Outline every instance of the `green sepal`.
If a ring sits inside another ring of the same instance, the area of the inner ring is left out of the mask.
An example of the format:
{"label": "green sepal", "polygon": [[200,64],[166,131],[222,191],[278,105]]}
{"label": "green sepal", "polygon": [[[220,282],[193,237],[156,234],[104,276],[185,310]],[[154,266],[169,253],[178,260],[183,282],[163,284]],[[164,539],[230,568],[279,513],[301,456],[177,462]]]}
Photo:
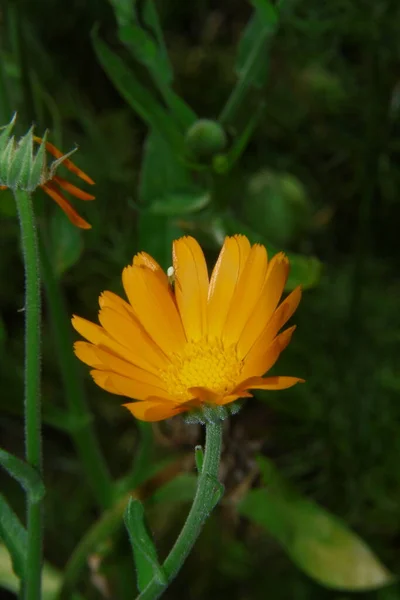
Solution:
{"label": "green sepal", "polygon": [[19,188],[17,189],[27,190],[33,159],[33,127],[31,127],[27,134],[20,139],[11,159],[7,175],[7,186],[13,189]]}
{"label": "green sepal", "polygon": [[124,521],[129,535],[137,571],[137,583],[139,591],[143,591],[152,578],[156,577],[160,584],[164,586],[168,583],[167,576],[159,563],[155,546],[146,526],[144,518],[144,511],[142,503],[138,500],[131,497],[124,514]]}
{"label": "green sepal", "polygon": [[0,128],[0,155],[1,157],[4,150],[7,145],[11,132],[15,124],[16,118],[16,112],[9,124],[4,126]]}
{"label": "green sepal", "polygon": [[36,502],[43,498],[45,491],[44,485],[37,471],[27,463],[6,451],[0,448],[0,463],[8,472],[24,489],[28,494],[32,502]]}
{"label": "green sepal", "polygon": [[239,412],[242,404],[239,400],[225,405],[207,404],[203,404],[201,408],[195,409],[183,415],[185,422],[189,424],[196,424],[217,423]]}
{"label": "green sepal", "polygon": [[13,154],[15,150],[15,146],[16,144],[14,136],[9,138],[3,150],[0,155],[0,184],[8,187],[8,173],[11,165]]}
{"label": "green sepal", "polygon": [[46,130],[43,136],[42,140],[36,153],[33,159],[30,174],[28,179],[27,188],[30,189],[35,189],[39,185],[45,183],[46,177],[46,143],[47,139],[48,131]]}
{"label": "green sepal", "polygon": [[25,575],[26,552],[27,542],[27,533],[15,513],[1,493],[0,494],[0,537],[4,542],[9,552],[11,559],[14,572],[18,578],[23,579]]}

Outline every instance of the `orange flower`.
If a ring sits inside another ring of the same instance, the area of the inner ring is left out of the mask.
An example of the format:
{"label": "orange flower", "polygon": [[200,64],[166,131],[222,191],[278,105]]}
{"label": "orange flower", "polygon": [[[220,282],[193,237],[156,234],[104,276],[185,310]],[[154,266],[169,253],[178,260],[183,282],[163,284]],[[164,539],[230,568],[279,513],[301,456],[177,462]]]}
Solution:
{"label": "orange flower", "polygon": [[173,245],[174,285],[153,258],[143,252],[134,257],[133,264],[125,268],[122,275],[123,284],[129,303],[107,290],[100,297],[99,326],[77,316],[73,316],[72,325],[88,342],[76,341],[74,348],[79,359],[93,368],[91,374],[97,385],[112,393],[137,400],[125,405],[136,418],[146,421],[159,421],[177,414],[206,406],[227,405],[240,398],[251,396],[251,389],[275,390],[288,388],[304,380],[287,376],[262,377],[274,364],[290,340],[295,326],[278,333],[296,309],[301,297],[301,288],[297,288],[278,306],[289,273],[289,261],[281,252],[268,261],[265,247],[256,243],[251,247],[247,238],[241,235],[226,238],[210,279],[202,249],[193,237],[179,238]]}

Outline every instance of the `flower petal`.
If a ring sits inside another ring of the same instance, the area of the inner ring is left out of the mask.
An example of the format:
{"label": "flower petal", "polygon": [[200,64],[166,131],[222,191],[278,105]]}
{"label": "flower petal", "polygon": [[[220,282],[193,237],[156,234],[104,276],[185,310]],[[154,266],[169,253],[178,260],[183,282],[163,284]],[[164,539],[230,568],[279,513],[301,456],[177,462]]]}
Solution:
{"label": "flower petal", "polygon": [[131,306],[124,300],[119,296],[109,291],[103,291],[99,298],[99,304],[100,308],[104,308],[108,307],[119,313],[122,317],[130,317],[134,316],[133,310]]}
{"label": "flower petal", "polygon": [[147,268],[156,274],[159,280],[166,288],[170,288],[168,278],[166,274],[159,264],[150,255],[145,252],[141,252],[134,256],[133,265],[143,268]]}
{"label": "flower petal", "polygon": [[81,217],[79,215],[59,190],[55,186],[51,181],[49,181],[41,187],[56,203],[57,203],[67,216],[72,223],[76,226],[83,229],[91,229],[91,225]]}
{"label": "flower petal", "polygon": [[270,320],[277,305],[282,295],[289,271],[289,262],[287,258],[282,252],[275,255],[269,263],[262,290],[259,298],[245,325],[239,340],[238,347],[240,356],[244,357],[259,337]]}
{"label": "flower petal", "polygon": [[153,340],[164,352],[167,356],[180,351],[186,342],[183,326],[176,306],[168,290],[161,282],[158,275],[149,269],[145,269],[134,265],[125,268],[122,276],[124,288],[130,303],[138,320]]}
{"label": "flower petal", "polygon": [[250,377],[256,376],[260,376],[267,372],[276,362],[281,352],[286,348],[290,341],[296,326],[292,326],[280,334],[266,347],[261,344],[256,344],[245,358],[244,365],[241,374],[242,381]]}
{"label": "flower petal", "polygon": [[[72,320],[72,324],[76,331],[91,343],[108,349],[118,356],[136,365],[141,366],[150,371],[157,373],[159,368],[155,362],[153,367],[143,356],[143,351],[144,345],[141,346],[136,350],[128,345],[131,343],[133,347],[133,343],[138,339],[127,337],[132,332],[129,328],[129,321],[124,319],[118,324],[124,332],[124,336],[116,340],[108,334],[104,328],[98,325],[80,317],[74,316]],[[160,353],[163,361],[160,365],[164,366],[168,364],[167,359]],[[113,325],[117,328],[118,319],[114,316],[118,314],[114,312]],[[120,343],[119,339],[125,343]]]}
{"label": "flower petal", "polygon": [[248,320],[253,311],[256,304],[259,299],[265,278],[268,263],[267,254],[265,247],[259,244],[255,244],[251,250],[233,295],[230,307],[223,331],[223,338],[225,343],[230,344],[237,343]]}
{"label": "flower petal", "polygon": [[120,358],[106,348],[99,347],[89,343],[79,341],[74,343],[74,351],[78,358],[90,366],[96,369],[108,371],[136,380],[140,382],[155,386],[165,390],[165,384],[157,375],[139,367],[125,360]]}
{"label": "flower petal", "polygon": [[173,242],[173,262],[175,281],[175,295],[177,303],[186,335],[187,341],[197,341],[207,334],[207,306],[208,284],[209,284],[207,267],[203,252],[197,241],[189,236],[185,236]]}
{"label": "flower petal", "polygon": [[231,394],[227,396],[220,397],[216,402],[216,404],[221,405],[225,405],[233,402],[241,398],[244,398],[253,397],[253,395],[245,390],[242,390],[238,392],[240,393],[232,394]]}
{"label": "flower petal", "polygon": [[153,397],[153,398],[144,401],[129,403],[123,405],[129,410],[134,417],[142,421],[153,422],[159,421],[167,419],[187,410],[187,409],[176,404],[167,402],[160,398]]}
{"label": "flower petal", "polygon": [[281,329],[291,317],[297,308],[301,299],[302,291],[300,286],[294,289],[280,305],[274,313],[261,335],[257,343],[263,344],[264,346],[270,343]]}
{"label": "flower petal", "polygon": [[165,355],[149,336],[138,321],[133,317],[126,317],[110,308],[106,306],[99,311],[99,321],[107,333],[120,344],[125,347],[130,351],[132,358],[131,362],[145,369],[153,371],[157,371],[168,366],[169,362]]}
{"label": "flower petal", "polygon": [[95,199],[95,196],[84,191],[72,184],[67,180],[59,176],[54,175],[52,181],[56,182],[62,189],[81,200],[86,201],[90,201]]}
{"label": "flower petal", "polygon": [[285,376],[274,376],[266,378],[258,377],[251,377],[244,381],[239,385],[240,390],[236,389],[235,391],[238,391],[248,389],[273,390],[278,390],[290,388],[298,383],[303,383],[306,381],[300,378]]}
{"label": "flower petal", "polygon": [[208,295],[208,329],[210,337],[219,338],[222,334],[223,330],[235,290],[250,252],[250,244],[247,238],[241,235],[226,238],[211,276]]}
{"label": "flower petal", "polygon": [[80,341],[74,342],[74,351],[76,356],[84,363],[92,367],[95,367],[96,369],[101,368],[101,362],[96,355],[94,350],[96,347],[92,343]]}
{"label": "flower petal", "polygon": [[144,400],[150,396],[156,396],[174,403],[174,399],[172,398],[160,387],[132,379],[115,373],[111,371],[103,370],[92,370],[90,373],[97,385],[107,390],[120,395],[137,400]]}

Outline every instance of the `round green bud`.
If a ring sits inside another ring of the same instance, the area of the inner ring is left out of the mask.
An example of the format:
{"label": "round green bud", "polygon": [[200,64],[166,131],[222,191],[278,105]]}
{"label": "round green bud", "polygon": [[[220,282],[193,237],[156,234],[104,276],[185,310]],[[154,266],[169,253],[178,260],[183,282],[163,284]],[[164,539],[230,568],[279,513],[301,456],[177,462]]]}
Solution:
{"label": "round green bud", "polygon": [[225,132],[221,125],[215,121],[207,119],[200,119],[191,126],[186,133],[185,142],[188,152],[192,155],[194,159],[202,160],[206,160],[223,151],[227,144],[228,140]]}

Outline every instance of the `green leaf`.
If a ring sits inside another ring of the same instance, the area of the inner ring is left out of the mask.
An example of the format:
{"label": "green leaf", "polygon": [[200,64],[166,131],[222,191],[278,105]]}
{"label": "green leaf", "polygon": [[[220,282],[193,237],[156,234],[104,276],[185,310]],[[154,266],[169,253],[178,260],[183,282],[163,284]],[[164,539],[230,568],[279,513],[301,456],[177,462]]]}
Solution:
{"label": "green leaf", "polygon": [[4,450],[0,448],[0,463],[8,472],[12,477],[18,481],[20,485],[24,488],[33,502],[40,500],[45,495],[45,487],[37,471],[32,466]]}
{"label": "green leaf", "polygon": [[263,168],[256,172],[249,178],[245,197],[241,210],[246,222],[254,229],[266,237],[270,242],[279,247],[285,247],[303,236],[310,226],[313,211],[311,202],[308,196],[307,191],[301,181],[288,172],[279,172]]}
{"label": "green leaf", "polygon": [[171,148],[178,152],[182,151],[183,143],[183,135],[176,126],[164,108],[142,84],[138,79],[131,69],[128,68],[122,59],[109,48],[98,36],[96,31],[93,31],[92,36],[93,45],[98,59],[103,68],[118,91],[135,112],[152,128],[160,134],[163,138],[169,142],[168,152],[171,152]]}
{"label": "green leaf", "polygon": [[181,215],[196,211],[206,205],[209,199],[205,197],[206,191],[193,183],[190,173],[187,169],[170,150],[167,143],[159,133],[152,131],[149,135],[145,143],[144,153],[139,191],[139,200],[143,211],[139,213],[139,234],[138,247],[152,254],[166,269],[171,263],[171,242],[184,233],[176,222],[169,218],[173,216],[179,217]]}
{"label": "green leaf", "polygon": [[158,214],[179,214],[197,211],[208,203],[207,190],[194,183],[190,171],[169,148],[163,137],[153,130],[146,140],[145,145],[139,194],[140,201],[147,207],[153,207]]}
{"label": "green leaf", "polygon": [[[238,46],[238,52],[236,64],[236,71],[239,77],[246,77],[249,85],[253,85],[260,88],[266,83],[268,76],[269,69],[268,50],[268,41],[277,30],[278,22],[278,14],[276,8],[267,0],[253,0],[252,4],[256,8],[249,22],[246,27]],[[260,53],[260,58],[256,61],[252,61],[253,54],[257,52],[260,45],[264,51]]]}
{"label": "green leaf", "polygon": [[240,503],[238,507],[239,513],[263,528],[281,544],[295,564],[318,583],[333,589],[352,591],[367,591],[376,589],[393,583],[394,577],[377,558],[361,538],[349,530],[344,523],[314,502],[304,498],[283,480],[269,461],[263,458],[261,464],[267,489],[251,490]]}
{"label": "green leaf", "polygon": [[163,34],[157,11],[152,0],[145,0],[140,3],[130,0],[127,2],[119,0],[110,0],[114,10],[119,29],[119,36],[121,41],[132,51],[134,56],[142,62],[137,53],[142,50],[144,61],[152,59],[156,56],[159,70],[166,82],[171,83],[173,78],[173,72],[164,41]]}
{"label": "green leaf", "polygon": [[[17,595],[20,590],[20,582],[13,572],[12,566],[6,548],[0,544],[0,588],[4,588]],[[42,577],[42,600],[57,600],[62,578],[62,574],[46,563],[44,565]],[[84,600],[82,596],[76,593],[70,595],[71,600]]]}
{"label": "green leaf", "polygon": [[0,496],[0,537],[4,542],[10,554],[14,573],[21,579],[24,577],[25,571],[26,552],[27,542],[27,532],[10,506],[1,493]]}
{"label": "green leaf", "polygon": [[192,501],[196,491],[197,485],[197,477],[193,474],[185,473],[178,476],[171,480],[156,491],[151,498],[151,505],[159,503],[164,504],[170,503],[185,502]]}
{"label": "green leaf", "polygon": [[290,270],[288,279],[285,288],[287,291],[295,289],[299,284],[305,289],[315,287],[319,283],[321,276],[323,266],[319,259],[313,256],[304,256],[299,254],[289,253],[288,254],[290,261]]}
{"label": "green leaf", "polygon": [[139,500],[130,498],[124,514],[124,519],[125,525],[128,531],[137,571],[138,589],[142,592],[154,575],[162,585],[167,585],[167,578],[161,566],[158,561],[157,552],[152,539],[149,534],[144,519],[144,511],[143,506]]}
{"label": "green leaf", "polygon": [[[315,256],[307,256],[291,252],[286,252],[290,262],[290,274],[285,288],[287,292],[302,284],[304,289],[313,287],[318,284],[322,268],[321,262]],[[217,218],[213,224],[215,235],[218,239],[227,235],[242,234],[246,235],[252,243],[260,243],[266,246],[270,258],[281,250],[273,245],[264,235],[256,232],[250,227],[235,217],[230,211],[226,211]]]}
{"label": "green leaf", "polygon": [[210,194],[199,188],[196,192],[193,188],[193,191],[189,193],[182,193],[168,194],[164,195],[162,199],[153,202],[149,210],[152,214],[171,216],[178,216],[190,214],[201,210],[209,204],[211,199]]}
{"label": "green leaf", "polygon": [[50,233],[51,255],[55,274],[59,277],[64,273],[78,261],[82,253],[84,246],[82,235],[80,230],[73,225],[66,217],[63,212],[56,210],[52,216],[50,226]]}

